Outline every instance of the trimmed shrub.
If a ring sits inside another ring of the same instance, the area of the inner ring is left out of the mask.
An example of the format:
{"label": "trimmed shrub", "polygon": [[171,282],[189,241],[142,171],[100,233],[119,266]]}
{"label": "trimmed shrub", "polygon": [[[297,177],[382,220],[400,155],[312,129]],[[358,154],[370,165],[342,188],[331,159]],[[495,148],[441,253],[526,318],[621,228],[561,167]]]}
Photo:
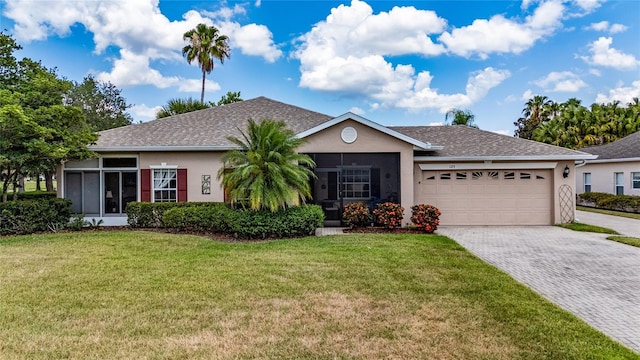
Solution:
{"label": "trimmed shrub", "polygon": [[579,194],[577,198],[577,204],[587,206],[611,210],[629,212],[640,213],[640,196],[626,195],[615,195],[606,193],[592,192],[586,192],[588,193]]}
{"label": "trimmed shrub", "polygon": [[343,220],[346,225],[352,228],[367,226],[371,223],[371,218],[368,206],[363,202],[354,202],[348,204],[344,206],[343,216]]}
{"label": "trimmed shrub", "polygon": [[432,233],[436,230],[439,223],[439,217],[441,213],[439,209],[432,205],[419,204],[411,207],[412,211],[411,221],[417,229],[421,229],[427,233]]}
{"label": "trimmed shrub", "polygon": [[17,234],[27,234],[39,231],[54,231],[64,228],[69,222],[71,215],[71,201],[67,199],[53,198],[44,198],[36,200],[21,200],[4,202],[0,203],[0,235]]}
{"label": "trimmed shrub", "polygon": [[54,192],[40,191],[29,191],[31,192],[26,192],[18,193],[17,197],[19,201],[20,200],[28,200],[49,199],[56,198],[58,193]]}
{"label": "trimmed shrub", "polygon": [[128,217],[128,223],[131,227],[142,228],[161,228],[165,227],[163,220],[164,213],[168,210],[174,208],[200,206],[214,203],[208,202],[165,202],[159,203],[137,202],[131,202],[127,204],[125,211]]}
{"label": "trimmed shrub", "polygon": [[377,205],[376,209],[373,212],[376,223],[381,225],[388,229],[392,229],[401,226],[403,217],[404,208],[400,204],[391,202],[385,202]]}
{"label": "trimmed shrub", "polygon": [[225,203],[211,203],[184,207],[176,207],[166,210],[163,215],[163,223],[165,227],[170,228],[191,231],[227,232],[229,228],[227,221],[232,211]]}
{"label": "trimmed shrub", "polygon": [[271,237],[280,238],[306,236],[314,234],[315,229],[323,225],[324,215],[322,208],[318,205],[305,205],[292,207],[274,212],[267,210],[231,210],[227,215],[226,219],[229,233],[237,237],[253,239],[258,238],[269,238]]}

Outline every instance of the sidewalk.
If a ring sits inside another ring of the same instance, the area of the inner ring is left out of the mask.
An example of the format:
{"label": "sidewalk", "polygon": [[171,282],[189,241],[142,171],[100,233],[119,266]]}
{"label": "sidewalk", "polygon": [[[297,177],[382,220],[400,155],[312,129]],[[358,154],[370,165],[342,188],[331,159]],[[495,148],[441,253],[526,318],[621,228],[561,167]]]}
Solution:
{"label": "sidewalk", "polygon": [[608,228],[615,230],[620,234],[638,238],[640,238],[640,220],[628,218],[585,211],[578,211],[576,213],[576,222]]}

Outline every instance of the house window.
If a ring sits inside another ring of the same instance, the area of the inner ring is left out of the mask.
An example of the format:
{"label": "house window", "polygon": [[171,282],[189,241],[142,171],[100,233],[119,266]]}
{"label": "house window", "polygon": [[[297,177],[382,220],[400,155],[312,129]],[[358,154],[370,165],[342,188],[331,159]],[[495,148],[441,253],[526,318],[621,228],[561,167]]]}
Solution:
{"label": "house window", "polygon": [[623,195],[624,193],[624,176],[622,172],[616,172],[615,174],[614,172],[615,190],[615,194],[618,195]]}
{"label": "house window", "polygon": [[527,179],[531,179],[531,175],[530,173],[520,172],[520,179],[524,179],[523,180]]}
{"label": "house window", "polygon": [[177,169],[153,169],[153,202],[177,202]]}
{"label": "house window", "polygon": [[477,180],[481,178],[482,178],[483,174],[483,172],[472,172],[472,180]]}
{"label": "house window", "polygon": [[348,198],[370,198],[370,168],[343,168],[341,177],[343,197]]}
{"label": "house window", "polygon": [[511,180],[515,179],[515,172],[504,172],[504,179],[507,180]]}
{"label": "house window", "polygon": [[635,189],[640,189],[640,172],[633,172],[631,173],[632,181],[632,188]]}
{"label": "house window", "polygon": [[584,180],[584,192],[591,192],[591,173],[585,173],[583,174]]}
{"label": "house window", "polygon": [[456,179],[459,180],[466,180],[467,178],[467,172],[457,172],[456,175]]}

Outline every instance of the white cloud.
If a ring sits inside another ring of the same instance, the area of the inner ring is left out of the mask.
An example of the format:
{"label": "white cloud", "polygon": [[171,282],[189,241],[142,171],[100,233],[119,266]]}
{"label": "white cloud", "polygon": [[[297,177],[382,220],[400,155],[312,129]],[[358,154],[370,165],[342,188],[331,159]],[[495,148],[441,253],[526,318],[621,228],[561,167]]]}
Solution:
{"label": "white cloud", "polygon": [[488,90],[497,85],[511,74],[507,71],[488,68],[473,74],[469,79],[465,93],[447,95],[430,88],[431,74],[427,71],[417,73],[412,65],[394,64],[384,57],[391,55],[413,54],[427,56],[435,56],[444,52],[444,47],[431,41],[428,35],[443,31],[446,22],[431,11],[417,10],[413,7],[394,7],[391,11],[374,14],[370,5],[358,0],[353,0],[350,5],[343,5],[333,8],[325,20],[318,23],[307,33],[298,38],[297,48],[292,57],[300,59],[300,86],[315,90],[327,91],[366,96],[373,100],[372,109],[380,107],[396,107],[414,110],[431,108],[447,110],[452,107],[467,106],[485,96]]}
{"label": "white cloud", "polygon": [[[181,79],[178,86],[178,91],[183,92],[188,92],[201,93],[202,87],[202,79]],[[220,86],[217,82],[207,79],[205,81],[205,93],[218,91],[222,88]]]}
{"label": "white cloud", "polygon": [[609,103],[615,101],[620,101],[621,105],[625,106],[633,101],[633,98],[640,98],[640,81],[633,81],[632,86],[625,87],[621,85],[619,87],[609,90],[608,94],[599,93],[596,98],[595,103]]}
{"label": "white cloud", "polygon": [[131,111],[134,121],[142,121],[142,122],[150,120],[156,119],[156,115],[163,107],[159,106],[150,107],[144,104],[139,105],[135,105],[130,108],[130,113]]}
{"label": "white cloud", "polygon": [[[135,85],[151,85],[163,88],[179,84],[177,78],[164,76],[152,65],[154,61],[167,60],[184,63],[179,50],[185,45],[182,35],[200,23],[215,25],[220,28],[220,24],[215,24],[212,18],[192,10],[184,13],[181,20],[171,21],[161,13],[158,0],[114,1],[103,0],[93,1],[59,0],[46,2],[46,12],[42,8],[42,2],[36,6],[33,1],[7,0],[3,15],[13,20],[15,24],[12,32],[18,41],[25,42],[43,40],[52,35],[65,36],[70,35],[72,26],[81,25],[92,35],[95,46],[95,53],[100,54],[111,45],[119,50],[120,57],[113,59],[113,67],[110,71],[99,74],[102,79],[107,79],[120,86]],[[234,24],[234,35],[238,34],[237,39],[232,40],[232,47],[237,46],[245,54],[264,57],[267,61],[272,62],[281,55],[271,39],[271,33],[265,26],[253,24],[242,26],[229,20],[232,16],[245,13],[244,7],[236,5],[232,8],[224,8],[209,14],[222,22]],[[246,51],[246,47],[254,47],[255,51]]]}
{"label": "white cloud", "polygon": [[429,126],[443,126],[446,124],[443,122],[430,122],[430,123],[426,125]]}
{"label": "white cloud", "polygon": [[579,7],[586,13],[589,13],[600,7],[601,3],[605,2],[607,0],[574,0],[574,3]]}
{"label": "white cloud", "polygon": [[591,30],[605,32],[612,34],[623,32],[627,30],[627,26],[620,24],[616,23],[611,25],[608,21],[600,21],[602,22],[593,23],[584,28],[587,30]]}
{"label": "white cloud", "polygon": [[241,52],[246,55],[259,56],[263,57],[267,62],[272,63],[282,56],[282,51],[273,43],[273,35],[269,29],[263,25],[258,25],[254,23],[242,26],[235,22],[225,22],[220,24],[220,29],[222,33],[227,34],[230,38],[230,44],[232,48],[236,47],[240,48]]}
{"label": "white cloud", "polygon": [[591,68],[590,70],[589,68],[589,73],[595,76],[599,77],[603,74],[600,73],[602,72],[597,69],[595,69]]}
{"label": "white cloud", "polygon": [[587,84],[575,74],[569,71],[565,71],[561,72],[551,72],[545,77],[534,81],[535,84],[545,89],[545,91],[552,92],[578,92],[582,88],[587,86]]}
{"label": "white cloud", "polygon": [[349,109],[349,112],[353,113],[357,115],[364,116],[366,112],[362,109],[358,107],[353,107]]}
{"label": "white cloud", "polygon": [[586,62],[592,65],[595,65],[614,68],[618,70],[634,70],[640,63],[633,55],[624,53],[614,48],[610,47],[613,41],[612,37],[600,37],[599,39],[593,42],[588,45],[591,55],[580,57]]}
{"label": "white cloud", "polygon": [[152,69],[149,65],[149,56],[137,54],[125,49],[120,49],[120,58],[115,60],[111,72],[101,72],[97,74],[97,79],[101,81],[108,81],[120,87],[140,85],[152,85],[161,88],[166,88],[177,84],[181,80],[177,77],[164,77],[158,70]]}
{"label": "white cloud", "polygon": [[395,106],[411,110],[432,109],[438,109],[442,114],[452,108],[468,107],[472,104],[483,98],[490,89],[496,86],[510,76],[510,72],[506,70],[496,70],[489,67],[482,70],[471,74],[467,82],[465,93],[447,94],[439,94],[436,89],[430,87],[432,76],[426,71],[419,73],[415,81],[412,91],[396,101]]}
{"label": "white cloud", "polygon": [[522,94],[521,99],[523,100],[527,100],[531,99],[534,95],[532,91],[529,89],[528,89]]}
{"label": "white cloud", "polygon": [[445,32],[439,37],[439,41],[445,44],[448,51],[458,55],[467,57],[475,54],[484,60],[490,53],[514,53],[518,54],[530,48],[539,40],[549,35],[562,26],[561,21],[565,9],[561,2],[553,0],[545,2],[539,5],[531,16],[529,16],[522,22],[516,20],[508,19],[501,15],[495,15],[488,20],[484,19],[477,19],[470,25],[454,29],[450,32]]}

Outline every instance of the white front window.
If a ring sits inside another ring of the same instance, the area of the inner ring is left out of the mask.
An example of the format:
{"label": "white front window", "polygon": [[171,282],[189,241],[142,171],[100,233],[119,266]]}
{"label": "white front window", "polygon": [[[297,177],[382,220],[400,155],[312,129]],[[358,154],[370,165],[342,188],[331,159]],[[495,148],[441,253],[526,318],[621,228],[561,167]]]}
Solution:
{"label": "white front window", "polygon": [[177,202],[177,169],[153,169],[153,202]]}
{"label": "white front window", "polygon": [[614,173],[615,185],[615,194],[618,195],[623,195],[624,193],[624,174],[621,172],[616,172],[618,173]]}
{"label": "white front window", "polygon": [[591,192],[591,173],[584,173],[584,192]]}
{"label": "white front window", "polygon": [[370,168],[343,168],[341,174],[342,196],[345,198],[370,198]]}
{"label": "white front window", "polygon": [[640,189],[640,172],[633,172],[631,173],[632,181],[632,188],[635,189]]}

